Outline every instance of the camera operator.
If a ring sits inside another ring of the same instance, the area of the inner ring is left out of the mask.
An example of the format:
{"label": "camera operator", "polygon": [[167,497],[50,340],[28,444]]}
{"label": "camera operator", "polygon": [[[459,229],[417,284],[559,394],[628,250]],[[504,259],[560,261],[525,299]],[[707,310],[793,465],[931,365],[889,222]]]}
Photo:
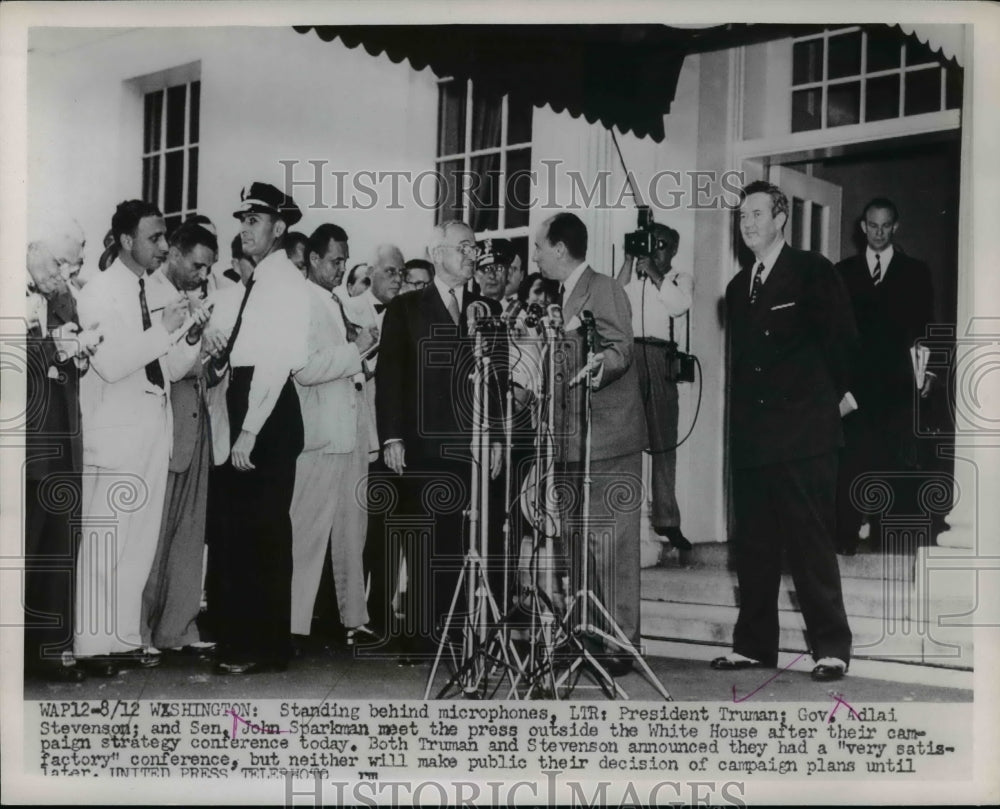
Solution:
{"label": "camera operator", "polygon": [[673,547],[686,551],[693,547],[681,531],[679,510],[675,495],[678,401],[676,363],[677,346],[674,338],[671,319],[687,312],[692,304],[693,278],[691,274],[671,267],[679,245],[679,234],[673,229],[661,223],[645,222],[640,218],[641,230],[627,236],[625,257],[617,278],[623,286],[631,304],[635,349],[634,354],[645,412],[652,463],[652,526],[657,535],[667,538]]}

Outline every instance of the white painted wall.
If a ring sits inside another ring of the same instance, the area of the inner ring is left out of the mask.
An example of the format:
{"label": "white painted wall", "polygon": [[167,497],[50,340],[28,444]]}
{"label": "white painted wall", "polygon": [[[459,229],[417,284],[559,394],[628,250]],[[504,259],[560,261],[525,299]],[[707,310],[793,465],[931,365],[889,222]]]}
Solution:
{"label": "white painted wall", "polygon": [[[33,208],[58,198],[80,219],[88,239],[88,264],[95,264],[116,203],[141,194],[141,97],[125,83],[133,78],[199,60],[202,80],[199,210],[216,221],[224,245],[237,233],[237,221],[231,217],[242,187],[257,178],[281,186],[285,175],[279,160],[303,161],[293,178],[310,182],[316,174],[306,160],[327,161],[326,171],[422,172],[433,168],[438,94],[433,74],[347,48],[338,41],[324,44],[315,34],[299,35],[290,28],[197,28],[97,32],[33,29],[29,62],[29,205]],[[414,207],[403,182],[397,208],[383,197],[369,210],[353,207],[348,193],[341,201],[347,208],[322,207],[337,204],[335,179],[328,173],[323,178],[318,206],[313,186],[296,187],[294,195],[305,215],[295,229],[308,233],[323,221],[335,221],[350,233],[352,257],[362,260],[381,241],[395,241],[409,258],[422,253],[434,212]],[[355,195],[360,206],[372,206],[369,194]],[[228,261],[228,247],[222,248],[220,264]],[[389,192],[388,179],[378,187]]]}

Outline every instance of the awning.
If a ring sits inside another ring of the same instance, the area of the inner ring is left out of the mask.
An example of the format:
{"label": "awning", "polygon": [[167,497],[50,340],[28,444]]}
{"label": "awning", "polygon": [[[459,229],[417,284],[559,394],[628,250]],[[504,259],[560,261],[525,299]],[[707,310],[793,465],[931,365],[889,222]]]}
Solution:
{"label": "awning", "polygon": [[[429,66],[438,77],[473,78],[480,90],[501,95],[510,94],[539,107],[549,105],[556,112],[568,111],[571,115],[661,142],[664,137],[664,117],[671,109],[683,61],[687,55],[822,31],[823,25],[737,24],[704,26],[672,26],[649,24],[542,25],[294,26],[303,35],[313,30],[324,42],[339,38],[349,49],[361,45],[373,56],[385,53],[395,64],[407,60],[418,71]],[[910,25],[898,26],[905,34],[916,37],[947,58],[961,62],[962,26]]]}
{"label": "awning", "polygon": [[[350,49],[361,45],[372,55],[386,54],[395,64],[407,59],[417,71],[429,66],[438,77],[474,78],[479,87],[489,92],[519,96],[536,106],[550,105],[556,113],[565,110],[575,117],[583,115],[588,121],[661,141],[664,137],[663,116],[670,111],[683,61],[690,54],[789,35],[792,26],[733,24],[691,28],[646,24],[610,25],[557,25],[311,26],[295,26],[300,34],[313,30],[326,42],[339,37]],[[818,26],[795,26],[796,31],[814,30]]]}

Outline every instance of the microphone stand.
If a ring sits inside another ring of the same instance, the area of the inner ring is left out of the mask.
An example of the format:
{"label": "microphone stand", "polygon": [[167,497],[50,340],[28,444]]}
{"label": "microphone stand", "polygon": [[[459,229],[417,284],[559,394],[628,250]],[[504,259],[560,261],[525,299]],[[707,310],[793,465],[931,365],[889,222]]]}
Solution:
{"label": "microphone stand", "polygon": [[[567,607],[564,620],[569,639],[576,652],[568,668],[557,681],[557,687],[566,687],[566,697],[575,689],[579,674],[570,682],[571,677],[584,666],[596,675],[600,686],[608,697],[628,698],[627,694],[587,647],[587,639],[598,639],[614,645],[631,656],[651,683],[665,700],[673,701],[670,695],[590,586],[590,526],[592,447],[592,399],[594,388],[594,378],[591,370],[597,350],[597,331],[591,312],[583,312],[582,318],[587,340],[586,382],[584,406],[584,465],[582,510],[582,538],[580,544],[581,584]],[[599,613],[609,631],[605,631],[592,620],[591,608]],[[581,615],[576,625],[571,624],[577,611]]]}
{"label": "microphone stand", "polygon": [[[448,643],[449,630],[455,618],[460,593],[465,590],[466,610],[462,619],[462,636],[461,657],[453,674],[438,693],[437,698],[444,698],[451,693],[471,699],[493,698],[503,677],[498,680],[491,691],[490,676],[499,669],[515,683],[514,671],[524,671],[521,662],[502,629],[500,611],[490,588],[487,575],[489,524],[489,463],[490,457],[487,393],[491,362],[485,350],[482,327],[477,323],[475,310],[470,307],[469,329],[474,339],[474,366],[470,377],[473,389],[473,406],[470,478],[470,502],[467,511],[469,531],[469,546],[444,624],[436,655],[425,687],[424,700],[429,699],[437,670]],[[490,621],[496,629],[490,639]]]}

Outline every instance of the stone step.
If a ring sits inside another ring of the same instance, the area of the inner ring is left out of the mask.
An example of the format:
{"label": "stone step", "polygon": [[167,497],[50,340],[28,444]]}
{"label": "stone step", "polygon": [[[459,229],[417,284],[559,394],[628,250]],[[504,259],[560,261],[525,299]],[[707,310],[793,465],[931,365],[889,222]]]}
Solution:
{"label": "stone step", "polygon": [[[844,578],[842,582],[846,610],[849,616],[880,618],[886,615],[898,615],[904,618],[932,620],[938,616],[967,614],[975,606],[972,594],[968,590],[956,591],[937,577],[928,580],[926,606],[918,603],[918,591],[914,584],[896,579]],[[648,568],[642,571],[641,588],[643,598],[659,601],[738,607],[738,588],[736,573],[727,569],[693,568]],[[783,575],[779,592],[779,610],[795,610],[799,609],[793,581],[789,575]]]}
{"label": "stone step", "polygon": [[[971,627],[945,627],[905,619],[889,622],[879,618],[857,616],[850,619],[853,636],[853,654],[859,658],[915,663],[953,668],[972,669],[973,636]],[[728,647],[731,643],[733,627],[737,616],[737,607],[730,605],[698,604],[646,599],[641,603],[642,636],[649,640],[715,644]],[[780,651],[795,653],[808,651],[801,613],[792,610],[780,610]]]}
{"label": "stone step", "polygon": [[[898,554],[868,553],[860,552],[854,556],[837,556],[842,578],[913,580],[915,558],[913,554]],[[690,552],[679,552],[664,546],[660,567],[671,569],[681,568],[704,569],[708,568],[723,569],[733,569],[733,562],[729,543],[696,543]]]}

